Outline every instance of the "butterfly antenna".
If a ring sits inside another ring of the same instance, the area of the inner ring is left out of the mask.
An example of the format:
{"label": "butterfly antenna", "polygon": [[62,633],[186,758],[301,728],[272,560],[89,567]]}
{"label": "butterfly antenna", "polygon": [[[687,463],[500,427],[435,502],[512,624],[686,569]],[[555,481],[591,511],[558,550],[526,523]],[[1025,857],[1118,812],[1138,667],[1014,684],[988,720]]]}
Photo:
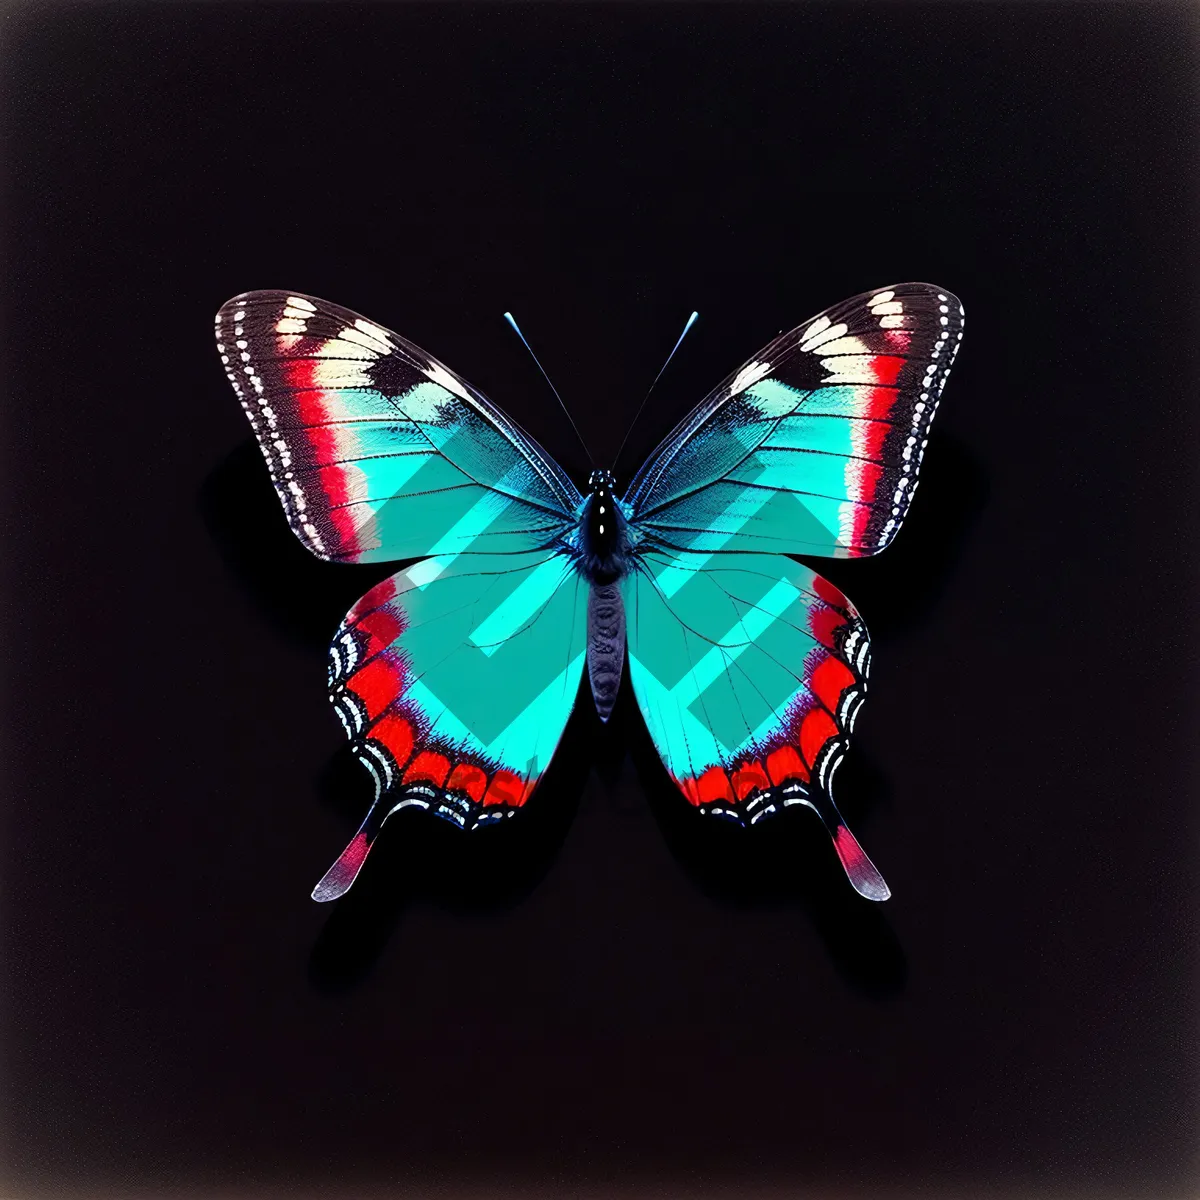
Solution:
{"label": "butterfly antenna", "polygon": [[510,312],[506,312],[502,315],[512,327],[530,354],[562,408],[593,466],[595,461],[567,407]]}
{"label": "butterfly antenna", "polygon": [[673,348],[654,379],[642,401],[628,429],[614,460],[614,470],[632,430],[645,407],[651,393],[672,359],[689,330],[698,318],[698,312],[693,311],[686,323]]}

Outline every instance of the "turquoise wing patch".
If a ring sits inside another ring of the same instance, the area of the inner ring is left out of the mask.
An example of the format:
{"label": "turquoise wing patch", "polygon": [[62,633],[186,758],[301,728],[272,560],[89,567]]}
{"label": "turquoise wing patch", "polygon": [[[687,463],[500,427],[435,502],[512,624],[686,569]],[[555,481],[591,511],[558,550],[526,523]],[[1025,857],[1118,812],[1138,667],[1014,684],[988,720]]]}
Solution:
{"label": "turquoise wing patch", "polygon": [[624,498],[636,538],[646,545],[698,551],[768,551],[850,558],[877,553],[892,541],[908,511],[933,416],[962,338],[964,309],[956,296],[932,285],[908,282],[850,299],[778,338],[726,380],[671,433],[637,474]]}
{"label": "turquoise wing patch", "polygon": [[635,695],[662,761],[686,798],[703,814],[749,826],[794,805],[808,806],[822,818],[853,886],[868,899],[885,900],[891,892],[841,818],[832,797],[832,783],[866,693],[870,651],[866,627],[852,605],[834,586],[784,555],[649,552],[623,583],[628,633],[628,660]]}
{"label": "turquoise wing patch", "polygon": [[557,546],[570,536],[581,497],[573,483],[539,446],[487,398],[419,347],[346,309],[312,297],[277,291],[258,291],[230,299],[216,316],[217,347],[227,374],[251,423],[292,530],[315,555],[335,561],[374,562],[443,554],[527,551]]}
{"label": "turquoise wing patch", "polygon": [[523,806],[549,764],[573,706],[585,662],[587,586],[565,554],[545,552],[508,555],[443,556],[423,560],[373,588],[349,611],[331,645],[329,664],[330,697],[358,756],[376,781],[376,801],[358,833],[312,894],[319,901],[340,896],[352,883],[378,831],[389,816],[406,808],[426,810],[465,830],[497,824]]}

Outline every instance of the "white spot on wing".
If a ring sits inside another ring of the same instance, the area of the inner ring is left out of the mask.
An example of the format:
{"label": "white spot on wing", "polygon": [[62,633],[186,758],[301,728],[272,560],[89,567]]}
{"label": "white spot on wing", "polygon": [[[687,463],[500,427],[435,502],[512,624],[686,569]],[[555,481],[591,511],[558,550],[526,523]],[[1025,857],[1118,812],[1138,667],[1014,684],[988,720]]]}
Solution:
{"label": "white spot on wing", "polygon": [[424,374],[433,382],[470,403],[474,403],[462,382],[452,375],[439,364],[431,362],[427,367],[422,368]]}
{"label": "white spot on wing", "polygon": [[387,815],[389,816],[402,809],[411,806],[418,806],[427,810],[430,806],[428,801],[416,796],[410,796],[400,801],[391,808]]}
{"label": "white spot on wing", "polygon": [[361,318],[354,322],[356,330],[370,338],[385,352],[391,350],[391,343],[386,331]]}
{"label": "white spot on wing", "polygon": [[734,397],[744,391],[766,375],[771,369],[770,363],[764,362],[751,361],[740,370],[731,385],[729,395]]}
{"label": "white spot on wing", "polygon": [[867,355],[873,357],[872,352],[865,341],[860,338],[852,336],[844,336],[829,341],[821,340],[820,347],[820,357],[824,359],[834,357],[848,355]]}
{"label": "white spot on wing", "polygon": [[[347,336],[351,331],[344,331],[338,337],[328,340],[314,351],[315,358],[341,360],[347,359],[367,361],[378,357],[377,349],[369,344],[356,343]],[[368,342],[363,337],[361,342]]]}
{"label": "white spot on wing", "polygon": [[350,328],[342,331],[339,335],[339,339],[359,345],[371,351],[374,356],[381,356],[387,352],[387,347],[381,344],[370,336],[356,328]]}
{"label": "white spot on wing", "polygon": [[800,346],[801,351],[811,351],[827,342],[843,337],[848,332],[848,327],[844,322],[833,325],[826,321],[825,325],[819,329],[820,322],[814,323],[806,335]]}

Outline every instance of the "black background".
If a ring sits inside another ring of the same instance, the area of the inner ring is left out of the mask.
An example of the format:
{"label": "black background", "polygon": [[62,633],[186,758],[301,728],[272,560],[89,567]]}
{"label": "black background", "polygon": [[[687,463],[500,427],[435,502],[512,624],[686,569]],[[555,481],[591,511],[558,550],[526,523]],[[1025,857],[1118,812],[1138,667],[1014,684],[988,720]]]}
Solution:
{"label": "black background", "polygon": [[[783,1189],[791,1194],[1191,1194],[1196,1121],[1195,796],[1195,22],[1182,7],[1081,5],[360,7],[174,5],[10,8],[4,26],[6,445],[5,1126],[13,1194],[395,1194]],[[487,391],[580,478],[587,459],[501,312],[514,311],[600,461],[607,461],[689,311],[702,314],[632,435],[623,478],[688,406],[777,333],[848,295],[907,278],[935,281],[963,297],[968,327],[905,531],[880,559],[820,567],[860,605],[874,637],[873,693],[838,788],[848,818],[895,892],[883,907],[856,898],[809,814],[707,841],[664,777],[626,689],[609,729],[581,703],[551,773],[518,828],[475,839],[421,819],[391,824],[354,892],[332,910],[307,895],[356,826],[370,796],[324,698],[325,643],[348,605],[385,570],[319,564],[290,535],[212,345],[212,313],[235,292],[276,286],[324,296],[404,333]]]}

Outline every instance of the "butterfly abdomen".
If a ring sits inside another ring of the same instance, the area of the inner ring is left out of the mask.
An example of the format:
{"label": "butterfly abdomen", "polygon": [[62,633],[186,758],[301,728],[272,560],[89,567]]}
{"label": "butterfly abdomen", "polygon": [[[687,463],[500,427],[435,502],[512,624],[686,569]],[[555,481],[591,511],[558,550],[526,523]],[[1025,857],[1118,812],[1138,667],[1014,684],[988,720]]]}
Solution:
{"label": "butterfly abdomen", "polygon": [[629,572],[632,562],[632,551],[626,516],[614,493],[615,479],[609,470],[594,470],[589,478],[589,492],[580,509],[577,567],[589,582],[587,661],[589,678],[598,715],[607,723],[615,703],[623,670],[626,634],[624,606],[619,582]]}
{"label": "butterfly abdomen", "polygon": [[618,693],[623,669],[626,633],[624,606],[619,583],[602,584],[592,583],[588,601],[588,629],[587,662],[590,682],[598,715],[604,723],[609,719]]}

